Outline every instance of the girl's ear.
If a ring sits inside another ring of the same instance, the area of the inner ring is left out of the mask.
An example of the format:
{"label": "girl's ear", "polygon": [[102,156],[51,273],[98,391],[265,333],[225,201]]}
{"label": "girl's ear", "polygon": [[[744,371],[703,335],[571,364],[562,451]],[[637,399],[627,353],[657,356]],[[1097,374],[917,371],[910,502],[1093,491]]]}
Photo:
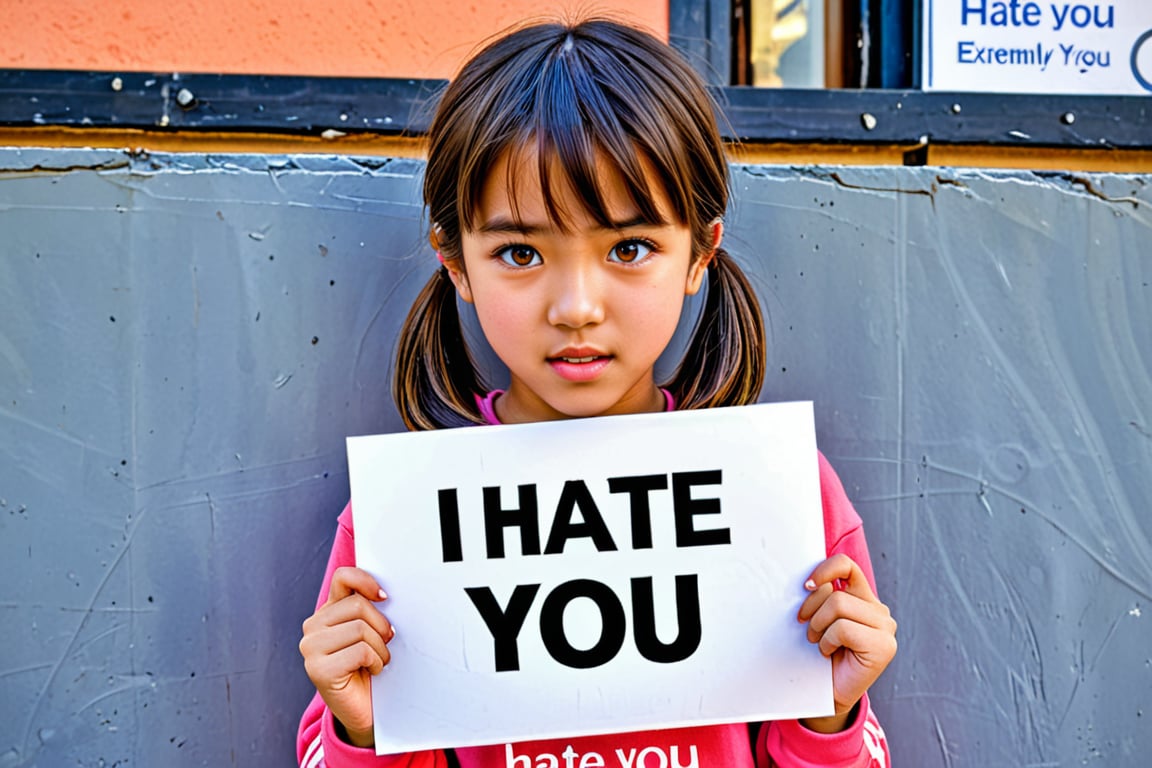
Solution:
{"label": "girl's ear", "polygon": [[435,251],[440,262],[448,272],[449,276],[459,295],[465,302],[472,303],[472,296],[466,275],[463,271],[462,257],[457,259],[447,259],[442,255],[439,237],[442,228],[437,224],[433,224],[429,232],[429,243]]}
{"label": "girl's ear", "polygon": [[695,295],[700,289],[708,267],[714,258],[723,238],[723,220],[718,217],[711,222],[712,243],[710,250],[695,260],[689,269],[686,284],[686,295]]}
{"label": "girl's ear", "polygon": [[443,266],[448,272],[449,276],[459,295],[462,300],[468,303],[473,303],[473,298],[466,274],[463,269],[463,257],[455,259],[442,259]]}

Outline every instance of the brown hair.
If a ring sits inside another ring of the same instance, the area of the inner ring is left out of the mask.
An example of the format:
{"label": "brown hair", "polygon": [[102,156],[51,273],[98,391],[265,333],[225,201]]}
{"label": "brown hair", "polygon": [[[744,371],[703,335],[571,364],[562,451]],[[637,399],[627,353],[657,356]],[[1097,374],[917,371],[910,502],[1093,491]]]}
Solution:
{"label": "brown hair", "polygon": [[[601,157],[613,165],[645,220],[662,224],[654,192],[649,187],[641,160],[647,160],[677,220],[691,229],[695,259],[712,251],[712,222],[725,213],[728,197],[728,167],[711,100],[699,76],[675,50],[649,34],[611,20],[593,19],[572,24],[546,23],[519,28],[482,48],[447,86],[430,127],[424,197],[444,260],[461,259],[461,232],[472,226],[487,175],[506,152],[535,151],[545,203],[554,222],[565,226],[565,214],[554,201],[552,177],[558,169],[599,224],[611,225],[596,164]],[[708,268],[707,298],[682,360],[666,385],[682,409],[744,404],[756,401],[764,378],[764,325],[758,301],[746,277],[724,249],[718,249]],[[402,418],[410,429],[431,429],[482,422],[475,398],[488,390],[465,344],[447,268],[440,268],[413,304],[400,336],[393,391]]]}

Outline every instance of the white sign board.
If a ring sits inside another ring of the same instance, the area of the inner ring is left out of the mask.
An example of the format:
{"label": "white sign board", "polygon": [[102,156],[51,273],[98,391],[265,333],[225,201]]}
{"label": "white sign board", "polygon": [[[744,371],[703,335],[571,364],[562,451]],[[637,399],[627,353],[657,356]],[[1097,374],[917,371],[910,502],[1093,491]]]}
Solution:
{"label": "white sign board", "polygon": [[1025,0],[924,0],[924,50],[922,79],[924,90],[1066,94],[1152,95],[1152,0],[1111,0],[1080,2]]}
{"label": "white sign board", "polygon": [[802,582],[826,554],[811,403],[788,403],[348,438],[348,449],[357,563],[376,577],[390,597],[380,607],[396,627],[389,665],[372,681],[376,745],[379,754],[668,727],[825,715],[833,712],[830,664],[807,639],[796,613],[806,594]]}

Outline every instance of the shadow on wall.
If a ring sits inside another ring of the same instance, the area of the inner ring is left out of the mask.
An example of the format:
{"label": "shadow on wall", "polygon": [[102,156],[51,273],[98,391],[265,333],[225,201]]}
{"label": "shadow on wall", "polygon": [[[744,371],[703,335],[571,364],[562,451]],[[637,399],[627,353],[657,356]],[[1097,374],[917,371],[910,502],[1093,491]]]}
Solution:
{"label": "shadow on wall", "polygon": [[[281,765],[291,762],[296,721],[311,691],[296,650],[300,622],[312,609],[336,518],[348,495],[343,437],[402,428],[389,396],[391,346],[412,297],[436,264],[424,242],[417,161],[310,157],[130,155],[98,150],[0,150],[0,603],[7,632],[0,655],[0,768],[37,765]],[[737,206],[730,218],[728,245],[748,266],[770,314],[770,373],[764,400],[814,399],[820,440],[866,521],[881,590],[901,623],[901,651],[873,697],[901,764],[1068,764],[1097,758],[1116,766],[1152,751],[1152,660],[1149,655],[1152,585],[1152,416],[1152,196],[1147,177],[999,174],[907,168],[805,169],[734,167]]]}

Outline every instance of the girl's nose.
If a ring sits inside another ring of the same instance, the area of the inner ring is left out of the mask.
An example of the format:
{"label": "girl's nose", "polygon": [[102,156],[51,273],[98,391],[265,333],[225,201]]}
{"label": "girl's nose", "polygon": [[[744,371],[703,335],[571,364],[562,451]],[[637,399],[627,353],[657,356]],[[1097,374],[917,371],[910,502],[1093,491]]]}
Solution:
{"label": "girl's nose", "polygon": [[595,269],[590,267],[580,266],[556,274],[548,310],[548,322],[555,326],[576,328],[603,323],[605,315],[603,289]]}

